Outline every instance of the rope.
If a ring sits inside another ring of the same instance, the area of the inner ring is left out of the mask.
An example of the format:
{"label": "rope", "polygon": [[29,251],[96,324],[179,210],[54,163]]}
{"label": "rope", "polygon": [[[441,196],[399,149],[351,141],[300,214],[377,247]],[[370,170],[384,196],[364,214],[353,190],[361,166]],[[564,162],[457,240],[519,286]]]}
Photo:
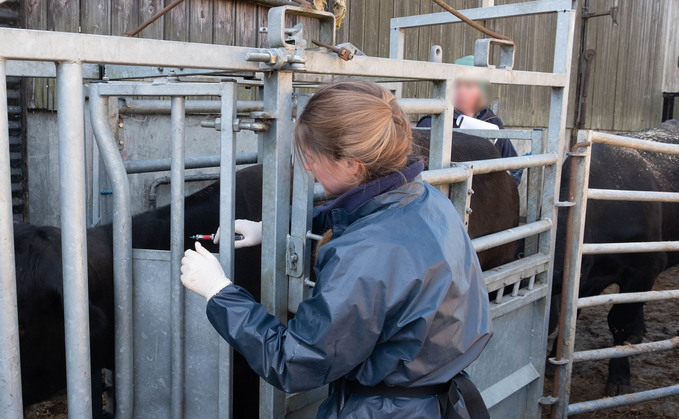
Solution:
{"label": "rope", "polygon": [[442,0],[431,0],[435,3],[461,20],[475,29],[485,34],[497,39],[505,40],[513,42],[509,37],[502,35],[490,30],[466,17],[451,6],[446,3]]}

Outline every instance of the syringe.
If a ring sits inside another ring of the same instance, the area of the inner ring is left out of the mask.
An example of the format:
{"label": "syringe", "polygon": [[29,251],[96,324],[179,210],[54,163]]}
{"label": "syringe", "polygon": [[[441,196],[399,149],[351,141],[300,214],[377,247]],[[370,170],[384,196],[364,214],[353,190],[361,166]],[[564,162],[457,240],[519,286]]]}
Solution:
{"label": "syringe", "polygon": [[[196,235],[190,236],[190,239],[201,241],[210,241],[214,242],[215,234],[211,234],[207,235],[203,234],[198,234]],[[243,234],[235,233],[234,236],[234,240],[236,241],[243,240],[244,238]]]}

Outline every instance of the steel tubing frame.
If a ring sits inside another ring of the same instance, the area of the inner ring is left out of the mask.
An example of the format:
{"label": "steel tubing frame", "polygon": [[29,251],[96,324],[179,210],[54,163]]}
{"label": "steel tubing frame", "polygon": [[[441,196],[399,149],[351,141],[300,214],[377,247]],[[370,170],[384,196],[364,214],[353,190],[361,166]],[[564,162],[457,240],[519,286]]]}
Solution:
{"label": "steel tubing frame", "polygon": [[577,403],[568,406],[568,415],[591,412],[604,409],[644,402],[661,398],[679,395],[679,383],[666,387],[612,397]]}
{"label": "steel tubing frame", "polygon": [[570,383],[573,363],[578,361],[621,357],[677,347],[679,343],[678,337],[662,341],[576,352],[574,348],[577,313],[581,308],[610,304],[634,303],[679,298],[679,290],[673,290],[610,294],[579,298],[578,294],[582,256],[588,254],[601,254],[679,251],[679,241],[611,243],[583,243],[587,203],[589,199],[659,202],[679,202],[679,194],[667,192],[589,189],[589,173],[593,143],[597,143],[652,152],[679,154],[679,145],[656,142],[591,131],[579,132],[580,142],[574,146],[571,156],[571,183],[569,199],[573,204],[569,209],[561,311],[556,356],[553,361],[557,366],[554,387],[557,400],[552,409],[552,417],[566,417],[571,414],[589,412],[679,394],[679,385],[609,398],[593,400],[569,405]]}
{"label": "steel tubing frame", "polygon": [[646,202],[679,202],[679,193],[675,192],[664,192],[646,191],[624,190],[595,189],[588,189],[588,199],[603,200],[641,201]]}
{"label": "steel tubing frame", "polygon": [[18,419],[23,418],[23,411],[19,346],[19,329],[18,325],[15,259],[13,239],[12,193],[11,188],[8,113],[7,104],[6,61],[0,57],[0,233],[0,331],[0,397],[0,404],[3,408],[3,415],[11,419]]}
{"label": "steel tubing frame", "polygon": [[170,202],[171,212],[171,298],[171,340],[172,344],[171,357],[172,372],[171,379],[171,418],[176,419],[183,419],[184,411],[184,302],[185,293],[184,288],[179,280],[181,276],[181,260],[184,254],[184,192],[185,186],[184,182],[185,136],[185,96],[172,96],[171,101],[171,198]]}
{"label": "steel tubing frame", "polygon": [[[212,45],[49,32],[6,29],[0,30],[0,57],[19,60],[59,62],[69,62],[76,57],[88,68],[94,63],[172,68],[178,67],[251,72],[271,72],[264,80],[264,109],[275,118],[270,130],[262,134],[265,189],[263,212],[265,220],[262,275],[263,279],[262,302],[279,317],[285,318],[288,286],[284,261],[287,249],[285,238],[289,221],[289,203],[292,96],[292,72],[245,60],[248,54],[277,52],[282,50]],[[454,92],[455,78],[483,79],[496,84],[545,86],[552,89],[548,137],[544,152],[551,156],[545,161],[541,216],[551,222],[554,217],[554,194],[558,186],[559,166],[551,162],[559,151],[559,140],[564,138],[566,101],[569,81],[570,53],[560,55],[559,50],[572,50],[574,14],[570,7],[561,7],[565,0],[534,2],[518,6],[509,15],[555,12],[557,16],[556,40],[557,52],[552,73],[462,67],[451,64],[411,61],[370,57],[356,57],[350,62],[340,62],[333,56],[324,52],[304,51],[306,72],[320,74],[375,76],[405,80],[429,80],[434,82],[434,99],[403,102],[406,109],[436,111],[432,126],[431,169],[449,170],[450,140],[452,134],[452,108],[449,104]],[[105,163],[114,183],[114,195],[119,195],[119,221],[114,220],[115,261],[123,256],[115,268],[117,296],[125,280],[131,280],[130,262],[121,248],[130,236],[129,205],[129,188],[123,163],[106,121],[102,114],[97,139]],[[176,97],[214,95],[214,88],[195,83],[140,84],[130,93],[125,93],[112,83],[95,86],[101,97],[90,106],[106,113],[105,97],[115,95],[147,95]],[[261,416],[281,415],[285,413],[284,396],[263,382],[261,388]],[[553,256],[554,238],[553,227],[539,234],[539,252]],[[181,166],[178,155],[183,154],[174,140],[172,164],[174,170]],[[537,275],[543,287],[549,286],[550,271]],[[232,159],[230,164],[221,168],[222,176],[232,175]],[[222,132],[222,147],[231,147],[227,140],[233,134]],[[222,263],[231,256],[229,249],[220,249]],[[173,202],[173,219],[177,223],[179,202]],[[117,307],[116,327],[122,324],[121,309]],[[118,408],[122,414],[127,404],[119,398]],[[230,409],[228,403],[220,405],[220,415]],[[121,359],[131,358],[131,343]],[[173,243],[179,231],[179,227],[172,226]],[[117,330],[116,348],[121,349],[121,341]],[[464,182],[469,180],[469,169],[464,169]],[[537,321],[536,333],[543,329],[542,321]],[[173,402],[174,417],[181,402]],[[500,17],[491,15],[501,10],[491,8],[489,18]],[[11,331],[3,331],[3,338],[11,338]],[[222,118],[225,112],[225,99],[222,95]],[[541,380],[537,380],[530,386],[541,386]],[[133,414],[130,397],[128,415]],[[478,170],[491,170],[482,164]],[[541,370],[540,362],[536,361],[536,369]],[[220,191],[228,196],[233,191]],[[173,138],[182,137],[177,131]],[[223,354],[220,348],[220,359],[224,361]]]}
{"label": "steel tubing frame", "polygon": [[679,336],[668,339],[659,341],[636,344],[623,345],[600,349],[574,352],[573,357],[573,362],[580,362],[585,361],[625,357],[645,353],[673,349],[679,347]]}
{"label": "steel tubing frame", "polygon": [[90,105],[91,121],[95,138],[113,189],[113,227],[114,293],[115,349],[116,413],[121,418],[131,418],[133,414],[134,389],[133,376],[134,361],[133,356],[134,339],[133,324],[132,243],[132,216],[129,184],[124,165],[119,153],[117,142],[108,124],[108,98],[99,94],[100,83],[90,83]]}
{"label": "steel tubing frame", "polygon": [[611,304],[620,304],[644,302],[657,301],[679,298],[679,290],[665,290],[663,291],[653,291],[629,293],[604,294],[595,296],[579,298],[577,306],[578,309],[589,307]]}
{"label": "steel tubing frame", "polygon": [[58,123],[60,188],[60,203],[64,314],[64,323],[66,350],[66,362],[69,414],[73,417],[91,417],[92,413],[88,288],[86,220],[84,105],[82,70],[82,64],[78,62],[64,62],[57,65],[57,104],[60,111],[57,116]]}
{"label": "steel tubing frame", "polygon": [[[171,162],[169,157],[164,159],[130,160],[124,161],[124,166],[128,174],[155,172],[170,170]],[[185,157],[185,169],[218,167],[220,163],[220,155],[211,155],[207,156]],[[237,165],[255,164],[258,160],[258,153],[254,152],[248,153],[238,153],[235,158]]]}

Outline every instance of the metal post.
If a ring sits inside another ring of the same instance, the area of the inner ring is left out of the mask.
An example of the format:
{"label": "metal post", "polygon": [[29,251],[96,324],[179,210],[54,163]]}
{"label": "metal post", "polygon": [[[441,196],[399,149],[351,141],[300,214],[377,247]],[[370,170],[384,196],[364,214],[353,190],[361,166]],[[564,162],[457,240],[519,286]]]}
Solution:
{"label": "metal post", "polygon": [[[290,235],[288,239],[288,266],[289,282],[288,303],[289,311],[296,312],[299,303],[310,296],[311,288],[307,285],[309,280],[311,263],[311,243],[306,234],[311,229],[314,188],[314,179],[305,168],[300,156],[294,153],[293,188]],[[297,94],[297,116],[301,115],[311,96],[307,94]]]}
{"label": "metal post", "polygon": [[[432,115],[432,120],[430,136],[430,144],[429,167],[430,170],[450,167],[452,146],[454,109],[453,105],[454,91],[454,80],[445,80],[433,82],[433,94],[435,98],[443,99],[447,104],[447,108],[440,113]],[[448,185],[441,185],[440,189],[447,196],[450,189]]]}
{"label": "metal post", "polygon": [[0,232],[0,291],[0,403],[3,415],[8,418],[23,418],[23,413],[19,345],[19,335],[17,309],[15,259],[13,237],[13,225],[12,202],[10,167],[8,118],[6,79],[6,61],[0,58]]}
{"label": "metal post", "polygon": [[[576,12],[568,8],[557,13],[554,59],[552,72],[565,75],[565,85],[561,87],[552,87],[551,91],[549,119],[545,152],[559,156],[555,165],[545,166],[542,172],[542,182],[543,182],[540,217],[544,219],[549,219],[553,221],[553,228],[538,236],[538,252],[549,256],[553,261],[555,248],[557,221],[557,203],[560,191],[562,148],[566,138],[565,132],[567,115],[569,86]],[[539,303],[539,312],[534,329],[535,336],[543,336],[543,341],[538,345],[534,345],[531,354],[531,358],[538,371],[544,371],[545,367],[544,349],[547,345],[547,336],[552,288],[553,264],[550,263],[549,269],[545,272],[538,274],[534,281],[539,284],[548,284],[547,297]],[[532,384],[538,393],[542,394],[544,383],[544,377],[542,376]],[[540,405],[536,402],[531,413],[533,417],[540,417]]]}
{"label": "metal post", "polygon": [[[292,72],[279,71],[264,78],[264,110],[276,116],[271,126],[262,136],[262,147],[260,155],[263,159],[263,197],[262,208],[263,228],[261,286],[261,301],[268,311],[285,322],[287,318],[288,283],[286,273],[286,239],[289,229],[290,182],[292,146],[292,113],[293,109],[292,92]],[[285,414],[285,398],[283,393],[261,379],[260,384],[260,418],[283,418]]]}
{"label": "metal post", "polygon": [[[569,208],[567,225],[566,248],[564,257],[562,297],[560,311],[559,332],[557,337],[555,362],[557,366],[554,378],[554,395],[558,397],[556,404],[552,406],[552,417],[567,417],[572,367],[572,356],[574,351],[581,262],[584,229],[591,154],[591,149],[587,143],[580,143],[575,145],[571,157],[571,175],[569,193],[569,201],[574,202],[573,206]],[[584,154],[577,153],[577,148],[585,148]]]}
{"label": "metal post", "polygon": [[57,70],[58,131],[59,147],[61,236],[62,253],[64,316],[69,417],[79,418],[92,417],[90,349],[86,225],[86,209],[84,117],[83,113],[84,103],[82,73],[82,64],[77,62],[58,63]]}
{"label": "metal post", "polygon": [[[236,112],[237,86],[234,80],[224,80],[222,84],[221,107],[220,158],[220,226],[222,238],[230,238],[234,236],[235,200],[236,136],[232,128]],[[232,348],[223,339],[219,338],[219,404],[218,409],[220,418],[232,418],[233,370],[232,362],[233,358]],[[225,239],[219,242],[219,258],[227,277],[233,280],[234,272],[234,241]]]}
{"label": "metal post", "polygon": [[181,261],[184,251],[184,178],[185,136],[185,98],[176,96],[171,98],[171,248],[171,340],[172,344],[171,357],[172,365],[171,388],[171,416],[175,419],[183,418],[184,398],[184,288],[180,282],[181,270]]}
{"label": "metal post", "polygon": [[131,418],[133,414],[134,390],[134,368],[133,297],[132,274],[132,221],[129,183],[123,162],[119,152],[117,143],[108,123],[108,98],[99,95],[99,83],[90,82],[90,112],[93,131],[113,190],[113,250],[115,345],[115,353],[116,417],[122,419]]}
{"label": "metal post", "polygon": [[[536,167],[527,169],[527,174],[526,178],[527,184],[527,211],[526,222],[531,223],[537,221],[539,217],[539,211],[541,207],[541,192],[543,188],[543,167]],[[538,155],[544,153],[544,146],[543,141],[544,135],[544,131],[540,129],[536,129],[532,131],[531,146],[531,155]],[[525,239],[524,256],[529,256],[537,253],[538,239],[535,235]]]}
{"label": "metal post", "polygon": [[[450,198],[464,224],[465,229],[468,229],[469,218],[471,211],[470,203],[473,192],[472,186],[473,176],[473,172],[472,168],[469,168],[466,180],[449,185],[450,191]],[[462,167],[466,167],[463,164]]]}

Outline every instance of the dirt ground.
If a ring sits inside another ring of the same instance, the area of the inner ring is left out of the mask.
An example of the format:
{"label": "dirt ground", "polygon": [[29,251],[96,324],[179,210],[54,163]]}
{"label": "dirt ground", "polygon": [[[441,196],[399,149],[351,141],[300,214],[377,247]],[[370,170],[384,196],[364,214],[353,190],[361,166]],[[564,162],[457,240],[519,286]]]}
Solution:
{"label": "dirt ground", "polygon": [[[634,391],[640,391],[667,386],[679,383],[679,350],[674,349],[661,352],[638,355],[631,358],[631,374]],[[607,325],[607,315],[610,305],[583,309],[578,320],[576,340],[576,350],[598,349],[610,346],[613,341]],[[571,392],[571,402],[579,402],[603,397],[608,370],[608,360],[580,362],[574,365]],[[647,329],[644,342],[663,340],[679,335],[679,299],[647,303],[644,309]],[[651,401],[627,407],[620,407],[587,414],[572,416],[579,419],[592,418],[679,418],[679,395],[668,398]],[[679,267],[664,272],[655,283],[654,290],[679,289]],[[550,394],[553,375],[553,371],[549,371],[545,383],[545,394]],[[612,287],[605,292],[617,292],[616,288]]]}
{"label": "dirt ground", "polygon": [[[638,355],[632,358],[632,384],[636,392],[679,383],[679,350],[675,349],[657,353]],[[596,349],[610,346],[612,340],[606,321],[609,305],[584,309],[578,320],[576,350]],[[571,403],[603,397],[607,373],[607,361],[592,361],[575,364],[571,396]],[[679,335],[679,300],[648,303],[645,308],[647,332],[644,341],[657,341]],[[679,395],[674,397],[647,402],[630,407],[621,407],[573,417],[579,418],[679,418]],[[66,396],[63,392],[50,400],[28,407],[25,412],[26,419],[67,419],[67,409]],[[656,282],[654,290],[679,289],[679,267],[664,272]],[[545,394],[550,394],[553,375],[553,371],[548,371],[545,387]],[[612,287],[606,292],[617,292]]]}

